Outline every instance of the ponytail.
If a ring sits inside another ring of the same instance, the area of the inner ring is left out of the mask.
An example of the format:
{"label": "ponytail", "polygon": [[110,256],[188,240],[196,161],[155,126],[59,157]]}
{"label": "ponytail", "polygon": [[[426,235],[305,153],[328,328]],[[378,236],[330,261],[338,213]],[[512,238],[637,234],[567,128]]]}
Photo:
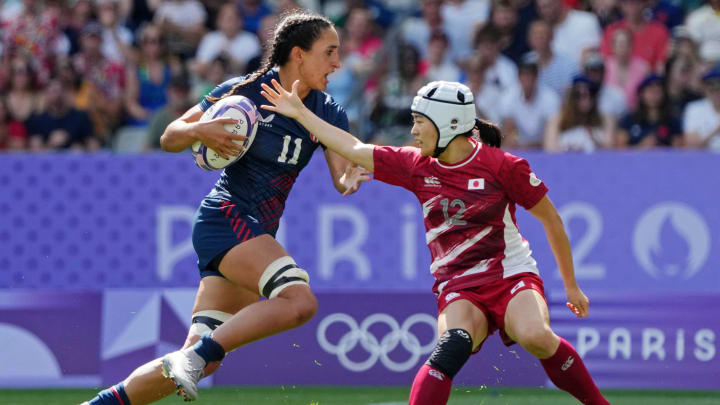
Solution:
{"label": "ponytail", "polygon": [[475,128],[479,131],[479,135],[482,143],[494,147],[499,148],[501,145],[503,136],[501,130],[497,125],[483,119],[475,118]]}

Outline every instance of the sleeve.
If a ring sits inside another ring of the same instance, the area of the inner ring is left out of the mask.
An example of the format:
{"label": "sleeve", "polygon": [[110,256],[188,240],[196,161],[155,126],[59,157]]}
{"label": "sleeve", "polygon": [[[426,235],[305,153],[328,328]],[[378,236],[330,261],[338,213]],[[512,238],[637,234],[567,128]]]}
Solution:
{"label": "sleeve", "polygon": [[504,159],[504,163],[500,168],[499,178],[504,187],[507,194],[512,201],[520,205],[526,209],[530,209],[536,205],[548,192],[548,187],[532,172],[528,163],[525,159],[506,153]]}
{"label": "sleeve", "polygon": [[412,180],[412,172],[420,154],[414,148],[406,147],[382,146],[375,146],[373,151],[374,169],[374,178],[383,182],[394,185],[400,186],[414,192]]}
{"label": "sleeve", "polygon": [[685,133],[695,132],[700,133],[701,131],[701,126],[697,123],[701,122],[698,118],[696,112],[696,104],[691,103],[686,106],[683,116],[682,126]]}
{"label": "sleeve", "polygon": [[[208,95],[210,97],[214,97],[219,98],[231,89],[234,85],[245,79],[244,75],[243,77],[237,77],[226,81],[220,84],[213,89]],[[203,112],[207,110],[214,103],[207,100],[207,97],[204,97],[200,103],[200,107]]]}

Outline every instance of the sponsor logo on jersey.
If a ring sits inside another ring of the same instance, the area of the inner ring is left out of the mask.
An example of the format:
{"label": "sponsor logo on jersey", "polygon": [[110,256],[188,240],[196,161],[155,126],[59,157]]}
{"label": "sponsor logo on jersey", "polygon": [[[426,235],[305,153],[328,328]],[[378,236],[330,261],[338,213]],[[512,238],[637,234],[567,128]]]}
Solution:
{"label": "sponsor logo on jersey", "polygon": [[484,189],[484,178],[477,178],[475,179],[469,179],[468,182],[468,190],[480,190]]}
{"label": "sponsor logo on jersey", "polygon": [[460,294],[456,292],[452,292],[448,294],[445,297],[446,302],[449,302],[454,299],[460,296]]}
{"label": "sponsor logo on jersey", "polygon": [[249,215],[246,216],[249,218],[254,222],[257,223],[259,223],[258,220],[253,217]]}
{"label": "sponsor logo on jersey", "polygon": [[437,187],[441,186],[440,180],[437,177],[431,176],[427,177],[424,177],[424,182],[426,187]]}
{"label": "sponsor logo on jersey", "polygon": [[268,127],[272,127],[272,124],[269,123],[274,119],[275,115],[276,114],[271,114],[265,117],[263,117],[258,111],[259,121],[260,125],[263,126]]}
{"label": "sponsor logo on jersey", "polygon": [[428,373],[431,376],[441,381],[443,380],[443,376],[442,373],[434,369],[430,369]]}
{"label": "sponsor logo on jersey", "polygon": [[561,366],[561,370],[564,371],[571,367],[574,362],[574,358],[571,356],[569,356],[565,363]]}
{"label": "sponsor logo on jersey", "polygon": [[525,285],[524,281],[521,281],[513,287],[510,292],[510,295],[513,295],[517,290]]}
{"label": "sponsor logo on jersey", "polygon": [[539,186],[542,182],[536,175],[534,172],[531,172],[529,176],[529,182],[531,186],[535,187]]}

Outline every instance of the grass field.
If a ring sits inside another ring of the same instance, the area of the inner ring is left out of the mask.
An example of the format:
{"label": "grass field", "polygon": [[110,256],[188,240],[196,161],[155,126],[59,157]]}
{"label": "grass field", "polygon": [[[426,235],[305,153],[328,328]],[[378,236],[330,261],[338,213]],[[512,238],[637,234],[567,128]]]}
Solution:
{"label": "grass field", "polygon": [[[308,386],[296,387],[291,386],[279,387],[243,387],[220,387],[202,390],[197,404],[288,405],[401,405],[406,404],[409,388],[405,387],[313,387]],[[566,405],[579,404],[565,392],[539,388],[523,389],[468,387],[454,388],[449,405]],[[613,405],[716,405],[720,404],[720,391],[712,392],[607,390],[606,395]],[[77,404],[92,397],[97,391],[84,389],[59,389],[55,390],[0,390],[0,405],[60,405]],[[164,405],[184,403],[180,398],[173,396],[158,403]]]}

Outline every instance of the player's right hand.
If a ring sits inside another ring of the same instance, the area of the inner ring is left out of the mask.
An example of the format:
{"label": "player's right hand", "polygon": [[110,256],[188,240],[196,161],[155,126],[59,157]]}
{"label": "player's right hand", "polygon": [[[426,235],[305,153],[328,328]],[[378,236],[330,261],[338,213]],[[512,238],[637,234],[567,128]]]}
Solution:
{"label": "player's right hand", "polygon": [[217,118],[209,121],[196,122],[196,131],[198,139],[207,147],[214,150],[222,158],[227,159],[240,153],[244,148],[233,141],[245,141],[247,136],[237,135],[225,129],[225,125],[233,125],[237,123],[237,119],[227,118]]}

